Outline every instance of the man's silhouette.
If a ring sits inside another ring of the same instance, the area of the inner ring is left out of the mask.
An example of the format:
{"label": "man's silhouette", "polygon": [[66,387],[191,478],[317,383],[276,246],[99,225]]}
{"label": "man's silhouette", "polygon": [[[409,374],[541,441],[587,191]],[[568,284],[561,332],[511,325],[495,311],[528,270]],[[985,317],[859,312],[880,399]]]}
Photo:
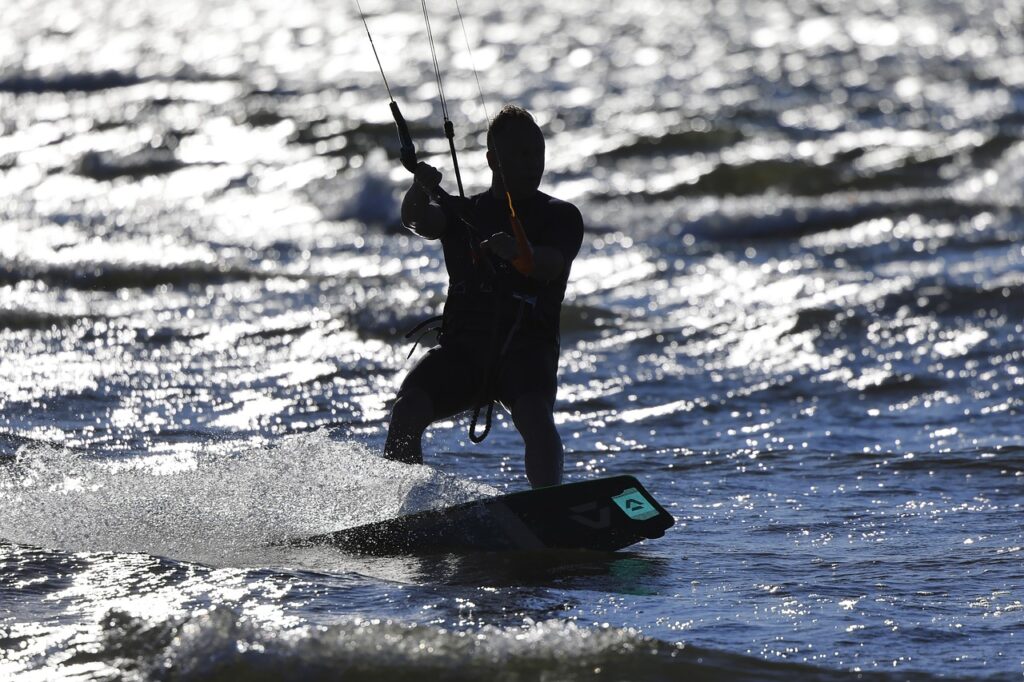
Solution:
{"label": "man's silhouette", "polygon": [[[561,483],[563,447],[553,419],[559,346],[559,316],[572,261],[580,249],[584,227],[578,208],[538,190],[544,169],[545,142],[541,130],[527,110],[507,104],[492,121],[487,134],[487,160],[492,173],[491,189],[470,198],[456,198],[437,203],[427,191],[439,185],[442,175],[428,164],[420,163],[402,205],[402,223],[420,237],[441,240],[449,282],[439,341],[408,374],[394,403],[384,457],[410,463],[422,463],[421,435],[430,424],[497,399],[507,408],[525,444],[526,473],[533,488]],[[524,232],[516,238],[509,199]]]}

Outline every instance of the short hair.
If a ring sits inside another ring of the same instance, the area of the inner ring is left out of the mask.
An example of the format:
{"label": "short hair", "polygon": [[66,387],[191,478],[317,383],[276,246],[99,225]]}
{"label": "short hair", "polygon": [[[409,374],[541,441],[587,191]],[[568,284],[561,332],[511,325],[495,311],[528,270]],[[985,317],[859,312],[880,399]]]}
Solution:
{"label": "short hair", "polygon": [[524,108],[514,104],[505,104],[490,123],[487,133],[487,147],[490,152],[494,150],[493,137],[509,130],[514,129],[525,132],[528,136],[535,137],[535,141],[543,148],[545,143],[542,131],[531,114]]}

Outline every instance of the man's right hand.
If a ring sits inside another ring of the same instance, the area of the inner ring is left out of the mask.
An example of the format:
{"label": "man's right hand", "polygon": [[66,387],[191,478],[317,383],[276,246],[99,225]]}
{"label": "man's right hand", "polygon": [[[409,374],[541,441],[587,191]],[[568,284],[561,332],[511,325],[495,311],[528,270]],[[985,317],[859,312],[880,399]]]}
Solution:
{"label": "man's right hand", "polygon": [[417,185],[426,191],[431,194],[439,186],[443,176],[439,170],[425,162],[419,162],[416,167],[414,174],[414,179]]}
{"label": "man's right hand", "polygon": [[428,239],[438,239],[446,231],[446,219],[440,206],[431,201],[437,196],[442,174],[434,167],[421,161],[415,168],[413,185],[404,198],[401,211],[401,218],[404,225],[418,235]]}

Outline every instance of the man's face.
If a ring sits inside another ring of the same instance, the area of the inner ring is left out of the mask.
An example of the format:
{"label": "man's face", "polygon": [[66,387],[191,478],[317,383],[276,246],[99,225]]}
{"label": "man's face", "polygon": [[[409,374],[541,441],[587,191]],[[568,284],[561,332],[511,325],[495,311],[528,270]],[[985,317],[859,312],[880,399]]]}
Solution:
{"label": "man's face", "polygon": [[496,149],[489,150],[487,156],[489,164],[499,180],[503,180],[513,199],[528,197],[538,189],[543,174],[545,161],[545,149],[543,140],[535,132],[515,126],[510,126],[493,137],[493,144]]}

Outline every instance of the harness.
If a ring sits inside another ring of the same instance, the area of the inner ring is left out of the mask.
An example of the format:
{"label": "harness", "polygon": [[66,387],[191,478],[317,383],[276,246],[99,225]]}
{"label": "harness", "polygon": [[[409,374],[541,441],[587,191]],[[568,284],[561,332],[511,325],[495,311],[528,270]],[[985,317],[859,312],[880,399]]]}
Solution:
{"label": "harness", "polygon": [[[512,297],[517,302],[515,318],[499,350],[490,363],[484,380],[481,385],[470,426],[469,433],[470,440],[475,444],[483,442],[491,430],[494,405],[493,393],[494,383],[501,368],[501,364],[516,333],[522,324],[527,307],[535,311],[537,297],[529,297],[513,292]],[[493,318],[491,338],[489,348],[495,348],[500,325],[500,312],[501,306],[495,306],[495,312]],[[476,435],[476,430],[480,412],[486,404],[486,412],[483,432]]]}

